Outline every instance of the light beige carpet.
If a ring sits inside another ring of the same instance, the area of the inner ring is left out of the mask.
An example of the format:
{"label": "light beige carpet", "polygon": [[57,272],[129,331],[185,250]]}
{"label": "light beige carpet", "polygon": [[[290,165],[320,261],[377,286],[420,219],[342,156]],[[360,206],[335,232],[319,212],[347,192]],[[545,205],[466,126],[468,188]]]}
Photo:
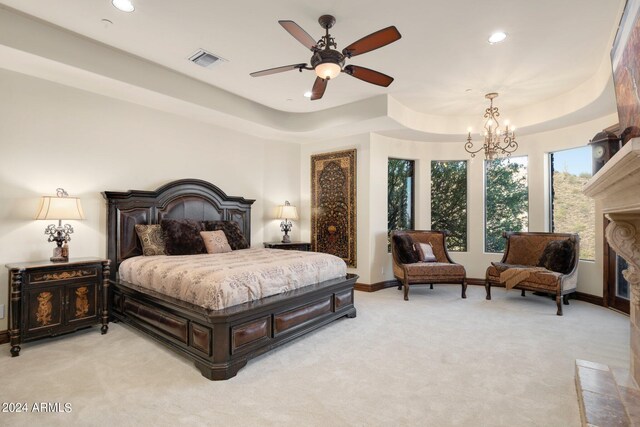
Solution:
{"label": "light beige carpet", "polygon": [[252,361],[230,381],[208,382],[191,363],[122,324],[112,324],[108,334],[102,337],[97,327],[68,336],[25,344],[19,358],[9,358],[9,345],[0,346],[0,402],[57,402],[71,404],[71,413],[50,414],[36,413],[0,414],[0,425],[184,425],[329,426],[349,425],[362,426],[418,425],[425,426],[579,426],[580,420],[574,380],[574,362],[576,358],[627,368],[629,361],[629,318],[587,303],[573,301],[558,318],[554,300],[495,289],[492,301],[486,301],[483,287],[468,287],[468,300],[459,299],[460,286],[436,285],[434,291],[426,287],[412,288],[409,302],[403,301],[402,292],[392,288],[371,294],[356,292],[357,318],[339,321]]}

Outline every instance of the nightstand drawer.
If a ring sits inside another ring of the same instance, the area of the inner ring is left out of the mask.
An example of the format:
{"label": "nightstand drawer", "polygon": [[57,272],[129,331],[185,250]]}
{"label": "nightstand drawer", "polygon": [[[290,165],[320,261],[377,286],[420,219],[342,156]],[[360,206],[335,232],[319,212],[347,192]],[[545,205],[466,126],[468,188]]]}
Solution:
{"label": "nightstand drawer", "polygon": [[84,280],[92,278],[97,278],[98,274],[98,269],[95,267],[89,267],[85,268],[76,268],[54,271],[48,270],[31,272],[27,273],[27,282],[30,284],[35,284],[73,280]]}

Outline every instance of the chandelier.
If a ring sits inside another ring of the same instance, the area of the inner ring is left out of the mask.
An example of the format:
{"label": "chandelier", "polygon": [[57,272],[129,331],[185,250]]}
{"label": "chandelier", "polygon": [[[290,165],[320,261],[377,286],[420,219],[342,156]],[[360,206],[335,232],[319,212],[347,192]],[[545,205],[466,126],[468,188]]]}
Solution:
{"label": "chandelier", "polygon": [[474,146],[471,135],[471,131],[469,129],[465,150],[473,156],[484,149],[485,159],[492,160],[504,156],[509,157],[518,147],[515,134],[514,129],[510,129],[508,123],[505,121],[505,130],[501,129],[498,119],[500,115],[498,108],[493,106],[493,99],[497,97],[499,93],[489,93],[484,96],[490,100],[490,107],[485,110],[484,117],[484,129],[481,134],[484,136],[484,142],[482,146],[474,150]]}

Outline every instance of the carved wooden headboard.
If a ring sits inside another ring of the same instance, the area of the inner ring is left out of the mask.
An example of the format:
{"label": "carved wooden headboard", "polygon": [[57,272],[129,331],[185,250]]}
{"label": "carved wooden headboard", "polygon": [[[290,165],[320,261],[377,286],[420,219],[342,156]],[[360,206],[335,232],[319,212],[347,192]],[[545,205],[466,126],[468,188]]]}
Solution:
{"label": "carved wooden headboard", "polygon": [[251,232],[251,205],[256,201],[227,195],[215,185],[199,179],[183,179],[168,183],[154,191],[130,190],[126,192],[118,192],[106,191],[102,193],[107,202],[107,249],[108,257],[111,261],[111,278],[115,280],[115,275],[121,262],[130,257],[142,255],[142,249],[135,231],[135,224],[158,224],[163,218],[203,220],[223,220],[236,222],[250,244]]}

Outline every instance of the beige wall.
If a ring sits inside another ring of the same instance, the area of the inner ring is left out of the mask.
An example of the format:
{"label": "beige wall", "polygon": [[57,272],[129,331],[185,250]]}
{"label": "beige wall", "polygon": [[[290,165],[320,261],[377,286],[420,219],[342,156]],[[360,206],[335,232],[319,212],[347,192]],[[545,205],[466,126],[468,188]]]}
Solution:
{"label": "beige wall", "polygon": [[[271,219],[276,205],[287,199],[299,205],[300,185],[299,165],[300,145],[262,140],[210,125],[0,69],[0,150],[3,166],[0,170],[0,303],[5,305],[5,319],[0,319],[0,330],[7,329],[7,275],[4,263],[48,259],[54,245],[47,242],[43,230],[49,222],[33,220],[42,194],[55,194],[56,187],[64,187],[70,194],[81,197],[86,216],[85,221],[68,221],[75,229],[70,246],[71,256],[106,256],[106,209],[100,192],[105,190],[154,189],[172,180],[184,178],[198,178],[212,182],[228,194],[256,199],[252,212],[252,246],[261,246],[263,241],[279,240],[281,234],[278,221]],[[299,229],[293,228],[293,239],[299,238]]]}

